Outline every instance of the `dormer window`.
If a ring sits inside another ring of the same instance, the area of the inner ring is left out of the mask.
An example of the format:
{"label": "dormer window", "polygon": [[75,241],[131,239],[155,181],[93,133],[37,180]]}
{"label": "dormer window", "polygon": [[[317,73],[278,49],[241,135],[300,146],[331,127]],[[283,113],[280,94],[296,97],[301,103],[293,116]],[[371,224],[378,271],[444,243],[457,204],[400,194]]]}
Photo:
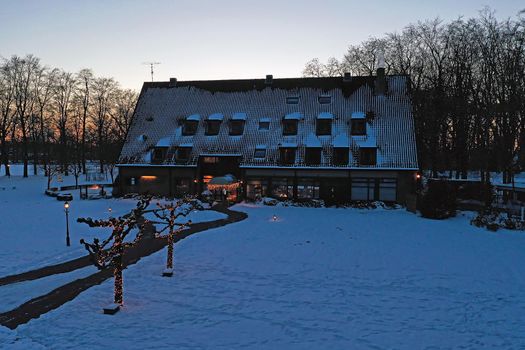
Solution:
{"label": "dormer window", "polygon": [[280,164],[285,165],[292,165],[295,163],[296,153],[296,147],[298,147],[294,144],[282,144],[280,147]]}
{"label": "dormer window", "polygon": [[334,146],[333,151],[333,164],[336,165],[340,166],[344,166],[348,165],[349,161],[349,148],[347,147],[339,147],[335,148]]}
{"label": "dormer window", "polygon": [[218,135],[220,130],[220,126],[223,119],[223,115],[220,113],[216,113],[209,116],[206,121],[206,126],[205,135],[211,136],[216,135]]}
{"label": "dormer window", "polygon": [[359,161],[360,165],[367,166],[371,166],[376,165],[377,159],[377,148],[375,147],[364,147],[359,149]]}
{"label": "dormer window", "polygon": [[182,145],[177,149],[176,156],[176,161],[179,162],[187,162],[190,158],[190,156],[192,148],[190,145],[182,146]]}
{"label": "dormer window", "polygon": [[319,165],[321,162],[321,152],[322,148],[318,147],[306,147],[305,152],[305,163],[308,165]]}
{"label": "dormer window", "polygon": [[235,136],[242,135],[244,130],[244,121],[240,120],[234,120],[230,121],[230,135]]}
{"label": "dormer window", "polygon": [[283,135],[297,135],[298,129],[298,120],[284,120],[283,123]]}
{"label": "dormer window", "polygon": [[163,162],[165,158],[167,153],[168,147],[156,147],[153,149],[152,158],[152,163],[161,163]]}
{"label": "dormer window", "polygon": [[230,121],[230,130],[229,134],[233,136],[237,136],[243,134],[246,117],[246,113],[235,113]]}
{"label": "dormer window", "polygon": [[257,146],[254,152],[254,158],[259,159],[264,159],[266,156],[266,147],[261,146]]}
{"label": "dormer window", "polygon": [[258,130],[261,131],[268,131],[270,128],[270,119],[268,118],[262,118],[261,120],[260,118]]}
{"label": "dormer window", "polygon": [[318,100],[319,104],[330,104],[332,100],[332,97],[329,95],[322,95],[318,97]]}
{"label": "dormer window", "polygon": [[357,136],[362,135],[366,135],[366,117],[364,113],[359,111],[357,112],[353,112],[351,116],[351,135]]}
{"label": "dormer window", "polygon": [[188,120],[184,121],[182,133],[185,136],[195,135],[197,130],[198,125],[198,121],[197,121]]}
{"label": "dormer window", "polygon": [[332,114],[327,112],[322,112],[324,113],[320,113],[316,121],[316,134],[319,135],[331,135],[332,123],[333,116]]}
{"label": "dormer window", "polygon": [[286,114],[283,120],[283,135],[297,135],[298,129],[298,121],[302,118],[302,114],[298,112]]}
{"label": "dormer window", "polygon": [[299,102],[299,96],[290,96],[286,97],[286,104],[298,104]]}
{"label": "dormer window", "polygon": [[195,135],[197,131],[199,120],[200,122],[200,115],[195,114],[190,116],[183,121],[182,135],[184,136],[188,136]]}

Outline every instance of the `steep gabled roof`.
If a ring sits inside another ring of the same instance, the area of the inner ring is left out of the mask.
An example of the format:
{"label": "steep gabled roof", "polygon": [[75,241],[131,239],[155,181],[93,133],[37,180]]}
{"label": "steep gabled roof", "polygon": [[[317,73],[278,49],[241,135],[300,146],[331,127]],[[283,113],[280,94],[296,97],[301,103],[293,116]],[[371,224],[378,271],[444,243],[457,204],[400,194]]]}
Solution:
{"label": "steep gabled roof", "polygon": [[[349,167],[361,167],[357,162],[360,145],[376,145],[380,156],[376,168],[417,168],[416,145],[410,99],[408,95],[406,76],[387,76],[388,92],[385,96],[374,94],[374,77],[354,77],[347,83],[341,78],[317,78],[273,79],[272,85],[267,85],[264,79],[244,80],[197,81],[179,82],[174,86],[168,82],[145,83],[142,90],[120,159],[120,164],[145,164],[149,162],[151,150],[160,142],[164,146],[169,139],[169,147],[165,164],[177,164],[175,157],[176,148],[183,144],[193,144],[189,165],[196,165],[199,154],[242,154],[241,166],[278,166],[280,144],[295,144],[297,148],[296,166],[305,166],[304,155],[308,137],[316,132],[316,120],[321,116],[325,117],[332,116],[332,134],[325,136],[316,136],[322,147],[321,167],[332,167],[331,148],[347,141],[352,155]],[[373,119],[367,118],[367,136],[350,136],[350,122],[353,114],[363,116],[369,111],[373,111]],[[283,118],[288,115],[300,115],[297,136],[282,136]],[[206,136],[204,132],[204,122],[217,113],[223,117],[218,135]],[[196,136],[186,136],[182,134],[182,123],[188,118],[199,121]],[[234,119],[245,119],[244,132],[239,136],[229,136],[229,121]],[[256,159],[252,156],[257,145],[267,145],[266,159]],[[260,120],[270,120],[270,130],[258,130]],[[319,103],[319,96],[331,96],[331,102],[326,104]],[[286,104],[289,96],[299,96],[298,103]],[[198,114],[200,118],[190,117]]]}

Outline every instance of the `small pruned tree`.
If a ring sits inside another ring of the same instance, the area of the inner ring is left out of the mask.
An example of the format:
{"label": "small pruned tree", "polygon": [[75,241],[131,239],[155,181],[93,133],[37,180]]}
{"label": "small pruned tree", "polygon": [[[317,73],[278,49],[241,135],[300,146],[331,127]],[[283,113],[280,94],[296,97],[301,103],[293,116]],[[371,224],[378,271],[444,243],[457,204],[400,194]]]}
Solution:
{"label": "small pruned tree", "polygon": [[173,248],[175,236],[192,224],[191,220],[182,223],[176,221],[183,216],[184,218],[194,210],[203,208],[194,197],[187,197],[185,198],[174,202],[163,204],[157,202],[157,208],[151,212],[161,221],[156,223],[165,225],[165,227],[156,234],[156,238],[167,238],[167,256],[166,269],[163,273],[163,276],[171,277],[173,273]]}
{"label": "small pruned tree", "polygon": [[[95,220],[91,218],[77,218],[78,222],[85,223],[92,227],[107,227],[112,229],[112,235],[102,242],[97,238],[93,239],[93,243],[89,243],[82,239],[80,241],[85,247],[89,254],[94,265],[101,270],[106,268],[112,265],[114,277],[114,303],[117,305],[123,305],[123,278],[122,274],[123,266],[123,256],[125,247],[132,245],[139,240],[142,236],[143,231],[141,226],[144,221],[143,214],[150,203],[151,197],[142,197],[138,202],[135,208],[129,213],[120,217],[101,220]],[[133,241],[128,243],[123,242],[132,229],[139,227],[139,232]]]}

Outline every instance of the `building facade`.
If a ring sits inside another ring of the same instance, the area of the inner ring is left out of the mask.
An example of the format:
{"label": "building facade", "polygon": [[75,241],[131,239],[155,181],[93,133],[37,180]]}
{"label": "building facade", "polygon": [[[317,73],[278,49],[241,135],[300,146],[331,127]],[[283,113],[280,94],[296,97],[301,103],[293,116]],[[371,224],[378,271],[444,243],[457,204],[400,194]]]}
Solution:
{"label": "building facade", "polygon": [[414,192],[418,165],[411,103],[407,76],[384,76],[384,68],[379,68],[376,76],[356,77],[275,79],[271,76],[255,80],[177,81],[144,83],[119,161],[118,192],[123,193],[147,193],[170,196],[202,193],[213,178],[230,174],[239,180],[239,199],[265,197],[300,200],[309,199],[323,199],[329,202],[344,202],[354,200],[380,200],[404,203],[407,195]]}

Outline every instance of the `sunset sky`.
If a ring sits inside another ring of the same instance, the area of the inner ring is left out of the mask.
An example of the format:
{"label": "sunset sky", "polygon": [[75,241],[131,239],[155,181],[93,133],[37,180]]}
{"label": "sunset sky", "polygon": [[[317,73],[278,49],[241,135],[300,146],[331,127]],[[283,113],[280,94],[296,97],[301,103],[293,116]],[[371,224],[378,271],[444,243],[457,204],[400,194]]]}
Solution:
{"label": "sunset sky", "polygon": [[321,1],[275,0],[256,1],[244,0],[171,0],[71,1],[3,0],[0,15],[0,57],[31,53],[41,58],[44,64],[75,72],[84,67],[92,68],[97,76],[113,76],[126,88],[140,89],[143,81],[150,80],[149,69],[143,62],[152,61],[162,62],[155,69],[155,80],[167,80],[171,77],[186,80],[264,77],[265,73],[278,77],[300,76],[305,62],[314,57],[325,60],[330,56],[341,57],[349,44],[356,44],[371,36],[380,36],[387,32],[400,30],[409,23],[438,16],[447,21],[462,15],[467,17],[476,16],[485,5],[494,9],[498,18],[514,16],[525,7],[522,0],[489,1],[461,0],[426,1],[422,0],[384,1],[325,0]]}

